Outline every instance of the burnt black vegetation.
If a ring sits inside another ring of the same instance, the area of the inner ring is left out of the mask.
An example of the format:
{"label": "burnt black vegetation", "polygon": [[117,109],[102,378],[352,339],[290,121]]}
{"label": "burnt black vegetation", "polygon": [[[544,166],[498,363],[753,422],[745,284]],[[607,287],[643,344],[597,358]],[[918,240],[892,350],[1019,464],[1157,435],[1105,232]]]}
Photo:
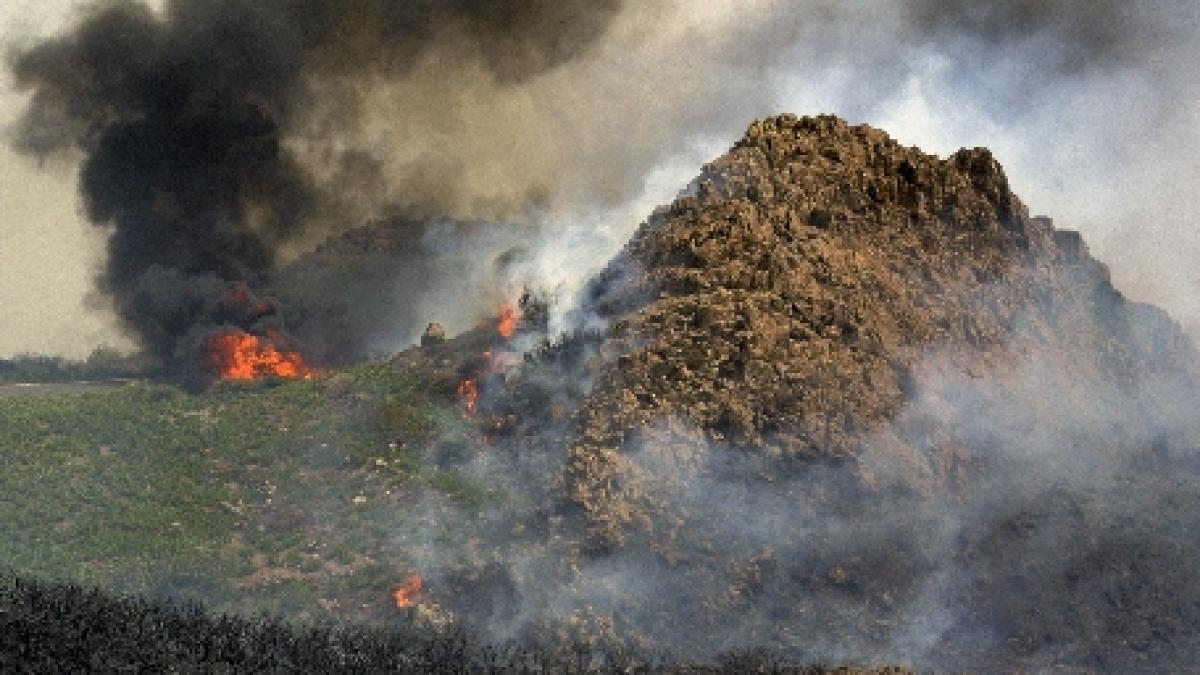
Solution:
{"label": "burnt black vegetation", "polygon": [[828,672],[825,667],[789,665],[768,651],[746,650],[725,654],[711,664],[672,662],[655,655],[597,650],[587,645],[489,646],[465,626],[435,632],[401,616],[388,627],[326,626],[297,626],[267,615],[251,618],[209,613],[202,604],[150,600],[142,597],[118,596],[76,585],[46,583],[15,577],[0,578],[0,670],[7,672],[309,672],[782,672],[813,673]]}

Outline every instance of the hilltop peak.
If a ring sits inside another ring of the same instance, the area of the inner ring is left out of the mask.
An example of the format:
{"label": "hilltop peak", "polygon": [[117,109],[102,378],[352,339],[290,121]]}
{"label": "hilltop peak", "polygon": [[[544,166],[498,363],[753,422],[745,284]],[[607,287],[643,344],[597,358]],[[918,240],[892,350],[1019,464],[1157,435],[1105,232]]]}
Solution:
{"label": "hilltop peak", "polygon": [[[1031,354],[1039,354],[1097,388],[1118,388],[1168,375],[1195,387],[1195,351],[1177,326],[1158,309],[1126,302],[1110,282],[1107,268],[1090,256],[1077,233],[1055,229],[1048,217],[1031,218],[990,150],[965,148],[944,159],[898,143],[880,130],[835,118],[782,115],[754,122],[726,154],[709,163],[675,202],[654,212],[595,284],[595,306],[612,324],[600,353],[613,355],[580,410],[581,438],[574,451],[568,494],[588,512],[597,530],[616,540],[638,518],[636,478],[625,474],[624,441],[648,426],[674,419],[716,446],[738,447],[793,461],[834,460],[853,465],[864,486],[890,485],[928,495],[962,489],[974,478],[957,468],[987,464],[979,449],[939,428],[933,440],[902,437],[893,426],[933,362],[951,378],[997,374],[995,397],[1013,393],[1001,382]],[[888,454],[889,473],[881,475],[863,458],[869,447]]]}

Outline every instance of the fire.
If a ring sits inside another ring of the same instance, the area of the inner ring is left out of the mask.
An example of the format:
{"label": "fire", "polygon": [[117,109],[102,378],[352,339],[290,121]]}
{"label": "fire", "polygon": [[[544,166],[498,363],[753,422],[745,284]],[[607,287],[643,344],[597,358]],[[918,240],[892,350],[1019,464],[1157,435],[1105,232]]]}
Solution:
{"label": "fire", "polygon": [[511,304],[505,303],[500,310],[500,317],[498,327],[499,334],[505,338],[510,338],[515,332],[519,316],[517,310]]}
{"label": "fire", "polygon": [[293,379],[298,378],[311,379],[318,371],[308,366],[300,352],[279,349],[275,344],[283,341],[279,335],[271,333],[264,337],[235,329],[231,329],[208,337],[206,341],[211,366],[220,379],[250,380],[270,376]]}
{"label": "fire", "polygon": [[461,381],[457,388],[457,394],[463,402],[465,413],[468,417],[474,415],[477,410],[479,391],[476,378],[469,378]]}
{"label": "fire", "polygon": [[[463,404],[465,417],[473,417],[477,413],[481,387],[480,383],[481,379],[499,371],[511,355],[503,351],[495,351],[489,349],[483,352],[482,357],[484,364],[475,368],[474,372],[459,382],[456,390],[459,398]],[[511,304],[506,303],[501,307],[498,328],[499,334],[506,339],[515,333],[519,316],[518,310]]]}
{"label": "fire", "polygon": [[414,573],[409,575],[405,582],[401,585],[394,589],[392,595],[398,608],[405,608],[412,607],[420,597],[423,586],[423,581],[419,574]]}
{"label": "fire", "polygon": [[494,352],[490,349],[483,352],[481,357],[484,363],[468,377],[460,381],[457,387],[457,394],[464,406],[464,416],[473,417],[478,410],[478,403],[480,395],[480,380],[499,371],[509,355],[504,352]]}

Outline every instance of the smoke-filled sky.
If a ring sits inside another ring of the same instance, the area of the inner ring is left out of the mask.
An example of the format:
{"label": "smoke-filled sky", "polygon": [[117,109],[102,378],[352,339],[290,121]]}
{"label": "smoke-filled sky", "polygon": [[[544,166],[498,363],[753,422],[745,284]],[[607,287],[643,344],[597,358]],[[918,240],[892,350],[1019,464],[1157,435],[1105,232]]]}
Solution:
{"label": "smoke-filled sky", "polygon": [[[601,264],[654,205],[667,201],[758,116],[830,112],[881,127],[903,143],[946,154],[962,146],[989,145],[1032,212],[1054,216],[1057,226],[1080,230],[1128,295],[1162,305],[1194,334],[1200,333],[1200,306],[1190,262],[1200,250],[1194,190],[1200,171],[1200,6],[1184,0],[1116,1],[949,1],[550,2],[516,12],[502,3],[220,1],[172,0],[157,14],[134,3],[5,3],[0,18],[8,58],[0,92],[0,113],[9,141],[0,152],[0,317],[0,355],[24,351],[84,355],[100,341],[124,343],[112,306],[128,301],[117,290],[151,263],[227,277],[259,272],[322,238],[380,213],[528,220],[540,225],[543,274],[557,281]],[[178,153],[198,145],[247,159],[230,164],[178,161]],[[121,138],[138,148],[133,164],[159,172],[124,175]],[[183,235],[156,238],[137,233],[148,223],[172,222]],[[178,144],[164,161],[147,139]]]}

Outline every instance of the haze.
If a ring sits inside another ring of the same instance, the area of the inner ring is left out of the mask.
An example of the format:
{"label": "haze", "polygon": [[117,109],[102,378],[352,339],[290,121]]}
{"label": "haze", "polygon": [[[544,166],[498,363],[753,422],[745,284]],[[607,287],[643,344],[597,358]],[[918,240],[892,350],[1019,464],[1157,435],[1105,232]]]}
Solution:
{"label": "haze", "polygon": [[[997,2],[784,2],[628,4],[587,50],[516,85],[488,77],[477,68],[438,66],[438,50],[414,72],[377,88],[358,123],[337,129],[338,115],[321,117],[290,140],[372,150],[381,170],[328,232],[392,207],[417,213],[533,220],[544,226],[551,253],[557,234],[586,222],[599,243],[579,255],[598,268],[654,205],[667,201],[756,118],[781,112],[832,113],[885,128],[901,142],[945,155],[962,146],[990,146],[1004,165],[1014,187],[1035,212],[1052,216],[1058,226],[1082,231],[1094,254],[1111,265],[1117,287],[1134,298],[1160,304],[1196,336],[1200,321],[1191,263],[1200,246],[1193,187],[1200,175],[1200,88],[1194,70],[1200,9],[1188,2]],[[104,230],[83,222],[75,182],[78,157],[60,153],[37,160],[5,146],[0,151],[0,305],[6,310],[0,330],[0,355],[28,352],[84,356],[102,342],[129,347],[105,298],[92,291],[92,281],[103,266]],[[0,7],[0,29],[9,51],[65,29],[88,3],[58,0]],[[0,114],[7,129],[17,121],[27,100],[4,69]]]}

